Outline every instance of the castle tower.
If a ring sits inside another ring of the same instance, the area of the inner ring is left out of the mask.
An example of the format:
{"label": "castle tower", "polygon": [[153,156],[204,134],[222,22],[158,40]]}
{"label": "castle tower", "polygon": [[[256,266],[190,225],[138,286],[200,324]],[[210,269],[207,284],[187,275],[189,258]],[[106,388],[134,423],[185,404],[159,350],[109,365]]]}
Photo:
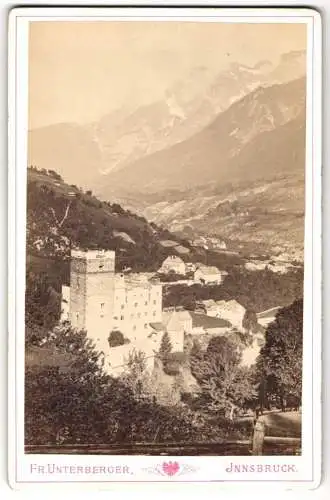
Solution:
{"label": "castle tower", "polygon": [[90,338],[107,338],[112,328],[113,322],[114,297],[115,283],[115,251],[82,251],[72,250],[71,255],[70,280],[70,320],[72,327],[81,330],[86,330]]}

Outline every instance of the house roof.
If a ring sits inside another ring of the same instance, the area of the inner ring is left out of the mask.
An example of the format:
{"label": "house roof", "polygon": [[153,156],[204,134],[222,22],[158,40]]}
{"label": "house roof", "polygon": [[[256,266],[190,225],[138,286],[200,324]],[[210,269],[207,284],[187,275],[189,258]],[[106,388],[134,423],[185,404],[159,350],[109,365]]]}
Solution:
{"label": "house roof", "polygon": [[189,312],[185,310],[172,310],[174,311],[169,311],[163,312],[163,323],[168,331],[181,331],[183,327],[183,324],[187,321],[191,321],[191,316]]}
{"label": "house roof", "polygon": [[203,265],[198,268],[198,271],[200,271],[204,274],[207,275],[220,274],[220,272],[218,268],[214,266],[205,266]]}
{"label": "house roof", "polygon": [[190,313],[192,318],[193,328],[197,328],[202,327],[206,329],[219,328],[224,328],[232,326],[229,322],[221,318],[212,317],[204,314],[194,313]]}
{"label": "house roof", "polygon": [[217,305],[216,301],[213,299],[206,299],[208,300],[203,300],[201,303],[201,305],[203,305],[208,308],[212,307],[216,307]]}
{"label": "house roof", "polygon": [[170,255],[164,260],[163,264],[166,263],[177,263],[184,264],[184,261],[179,257],[174,255]]}

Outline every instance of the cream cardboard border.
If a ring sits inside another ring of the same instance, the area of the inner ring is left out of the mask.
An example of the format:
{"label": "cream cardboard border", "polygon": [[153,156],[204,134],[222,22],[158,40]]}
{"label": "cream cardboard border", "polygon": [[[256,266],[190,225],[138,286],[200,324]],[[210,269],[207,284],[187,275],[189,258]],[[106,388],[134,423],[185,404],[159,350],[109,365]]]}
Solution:
{"label": "cream cardboard border", "polygon": [[[314,488],[320,483],[321,465],[321,237],[321,36],[321,19],[319,14],[312,9],[212,8],[156,8],[18,8],[11,11],[9,25],[9,212],[9,446],[9,472],[11,485],[16,488],[36,482],[45,487],[52,487],[54,483],[84,485],[84,489],[99,485],[112,487],[116,484],[121,487],[131,482],[135,490],[139,483],[172,483],[177,486],[187,484],[216,486],[215,481],[225,485],[259,488],[266,487],[303,487]],[[145,469],[154,468],[163,461],[162,457],[153,457],[24,455],[23,437],[24,365],[24,288],[25,264],[26,196],[27,121],[28,89],[27,81],[28,63],[28,22],[67,20],[74,21],[79,18],[104,21],[123,20],[130,22],[145,20],[212,22],[271,22],[306,23],[308,31],[307,70],[307,124],[306,179],[305,254],[304,310],[303,417],[303,453],[301,457],[179,457],[166,457],[167,461],[176,460],[195,470],[185,475],[171,478],[147,473]],[[31,464],[101,465],[105,466],[128,465],[134,474],[101,477],[97,474],[88,474],[80,478],[70,473],[41,475],[31,473]],[[295,466],[298,472],[266,473],[225,473],[230,464],[278,464],[284,467],[290,464]]]}

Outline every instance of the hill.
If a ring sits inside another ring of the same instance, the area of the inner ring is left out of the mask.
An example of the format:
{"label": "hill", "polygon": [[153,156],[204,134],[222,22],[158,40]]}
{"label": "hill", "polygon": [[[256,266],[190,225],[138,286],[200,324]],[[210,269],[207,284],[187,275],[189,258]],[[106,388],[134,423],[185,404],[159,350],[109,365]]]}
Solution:
{"label": "hill", "polygon": [[[55,171],[39,171],[34,168],[29,168],[28,173],[27,202],[27,251],[30,256],[54,259],[67,259],[71,247],[90,248],[101,248],[115,250],[117,254],[117,263],[118,269],[130,268],[135,271],[150,271],[157,270],[165,258],[170,254],[176,253],[181,256],[183,247],[187,256],[193,253],[188,242],[153,224],[149,224],[146,219],[122,208],[120,205],[98,200],[90,191],[84,192],[76,186],[66,184]],[[173,242],[170,248],[162,243],[169,240]]]}

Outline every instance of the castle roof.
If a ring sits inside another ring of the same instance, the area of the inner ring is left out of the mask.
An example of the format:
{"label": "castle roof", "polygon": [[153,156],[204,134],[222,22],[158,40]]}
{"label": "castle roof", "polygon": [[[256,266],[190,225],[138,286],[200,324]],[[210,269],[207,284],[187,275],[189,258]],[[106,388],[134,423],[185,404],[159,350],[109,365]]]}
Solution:
{"label": "castle roof", "polygon": [[150,323],[151,328],[152,328],[156,331],[164,331],[165,329],[165,325],[163,323],[159,322],[152,322],[154,323]]}

